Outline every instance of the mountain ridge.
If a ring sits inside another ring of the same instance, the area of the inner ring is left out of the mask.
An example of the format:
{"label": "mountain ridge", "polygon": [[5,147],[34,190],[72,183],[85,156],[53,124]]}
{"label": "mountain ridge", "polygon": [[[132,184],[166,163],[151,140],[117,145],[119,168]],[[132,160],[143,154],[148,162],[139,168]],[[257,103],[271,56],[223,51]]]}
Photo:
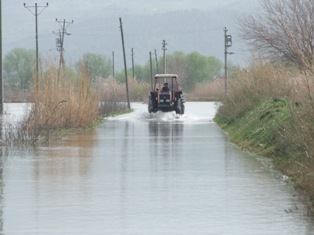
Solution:
{"label": "mountain ridge", "polygon": [[[74,63],[86,52],[101,54],[111,59],[112,52],[115,51],[117,68],[122,67],[122,49],[119,17],[122,17],[128,64],[131,60],[131,47],[135,52],[135,63],[142,65],[148,61],[149,51],[157,50],[159,55],[161,55],[162,40],[166,40],[168,44],[167,54],[177,51],[188,53],[195,51],[207,56],[214,56],[223,61],[224,47],[223,43],[224,27],[228,28],[229,32],[233,37],[233,46],[229,49],[236,53],[230,57],[230,61],[244,62],[249,54],[245,44],[237,35],[235,15],[240,14],[251,13],[258,0],[227,0],[217,5],[217,1],[189,0],[168,2],[151,0],[153,1],[135,0],[131,5],[127,0],[109,1],[92,0],[87,2],[79,0],[74,2],[69,0],[51,2],[38,17],[39,51],[45,57],[58,58],[55,43],[56,35],[52,32],[58,32],[60,26],[55,21],[55,17],[60,20],[75,21],[66,29],[71,35],[65,37],[64,43],[65,53],[65,58],[68,63]],[[5,54],[13,48],[35,48],[35,17],[16,0],[12,1],[4,0],[3,17],[3,50]],[[37,4],[45,5],[43,1]],[[35,4],[30,1],[27,5]],[[182,2],[179,6],[177,2]]]}

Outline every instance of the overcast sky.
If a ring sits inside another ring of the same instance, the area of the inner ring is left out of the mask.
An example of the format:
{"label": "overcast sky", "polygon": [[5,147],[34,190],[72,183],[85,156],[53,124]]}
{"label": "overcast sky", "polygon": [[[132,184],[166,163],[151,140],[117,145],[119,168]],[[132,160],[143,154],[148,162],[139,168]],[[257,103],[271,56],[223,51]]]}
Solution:
{"label": "overcast sky", "polygon": [[[223,60],[223,45],[221,41],[223,37],[223,27],[228,27],[229,33],[233,35],[235,53],[233,57],[235,61],[242,61],[247,55],[247,50],[237,37],[235,15],[250,14],[254,12],[258,5],[258,0],[131,0],[48,0],[49,6],[45,8],[37,8],[40,13],[38,18],[39,26],[39,39],[40,53],[46,56],[58,56],[55,46],[55,36],[52,32],[58,32],[60,28],[55,19],[70,21],[75,21],[66,29],[72,34],[65,38],[65,50],[66,60],[75,61],[86,52],[98,53],[110,57],[114,50],[119,60],[122,50],[119,27],[119,17],[122,17],[127,51],[134,47],[139,64],[145,63],[148,52],[154,49],[161,50],[161,43],[164,38],[168,43],[168,54],[177,51],[189,52],[196,51],[207,56],[214,56]],[[34,8],[26,9],[23,5],[24,1],[16,0],[2,0],[3,22],[3,49],[5,53],[14,48],[35,48],[35,23]],[[36,3],[40,6],[45,6],[47,1],[33,1],[25,0],[26,6],[32,6]]]}

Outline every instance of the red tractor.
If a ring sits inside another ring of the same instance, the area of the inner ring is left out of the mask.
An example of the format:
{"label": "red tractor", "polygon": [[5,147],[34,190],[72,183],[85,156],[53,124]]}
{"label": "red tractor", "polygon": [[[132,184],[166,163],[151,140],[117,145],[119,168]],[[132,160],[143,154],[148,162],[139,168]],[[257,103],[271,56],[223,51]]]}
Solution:
{"label": "red tractor", "polygon": [[178,80],[178,75],[174,74],[157,74],[154,78],[154,82],[153,89],[150,93],[149,97],[148,108],[149,113],[154,113],[158,111],[166,112],[175,111],[178,115],[183,115],[185,110],[184,101],[183,91],[179,89]]}

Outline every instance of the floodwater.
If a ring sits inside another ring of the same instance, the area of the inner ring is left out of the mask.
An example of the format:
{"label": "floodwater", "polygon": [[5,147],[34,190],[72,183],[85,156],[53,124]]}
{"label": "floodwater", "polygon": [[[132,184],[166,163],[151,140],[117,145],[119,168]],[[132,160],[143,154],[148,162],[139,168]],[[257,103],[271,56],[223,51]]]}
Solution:
{"label": "floodwater", "polygon": [[[307,213],[302,197],[295,191],[287,179],[273,169],[270,161],[243,151],[229,142],[227,137],[212,120],[216,111],[215,103],[186,103],[186,114],[181,117],[171,113],[148,114],[146,105],[137,103],[132,104],[134,112],[109,119],[96,129],[69,136],[48,146],[32,148],[22,147],[16,148],[2,147],[0,163],[0,235],[64,234],[157,235],[177,235],[234,234],[244,235],[267,234],[314,234],[314,221]],[[20,105],[5,105],[6,110],[4,120],[16,123],[24,109]]]}

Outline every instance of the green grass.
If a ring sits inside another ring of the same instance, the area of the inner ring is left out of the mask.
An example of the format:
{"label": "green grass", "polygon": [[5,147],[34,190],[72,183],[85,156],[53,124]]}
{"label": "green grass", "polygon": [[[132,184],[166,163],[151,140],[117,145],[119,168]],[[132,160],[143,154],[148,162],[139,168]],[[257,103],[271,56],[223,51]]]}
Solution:
{"label": "green grass", "polygon": [[230,77],[228,93],[224,96],[215,118],[220,127],[228,133],[230,140],[239,146],[257,154],[272,158],[276,168],[288,176],[295,182],[295,186],[300,189],[311,197],[313,203],[310,207],[310,213],[314,213],[314,110],[314,74],[308,74],[282,66],[278,66],[265,62],[254,61],[247,69],[238,71]]}
{"label": "green grass", "polygon": [[253,109],[245,113],[240,117],[236,119],[231,122],[227,119],[219,115],[219,113],[216,115],[215,120],[220,126],[228,132],[231,140],[232,141],[244,147],[249,149],[253,149],[259,153],[265,155],[273,154],[277,148],[276,145],[276,141],[284,123],[289,120],[291,116],[290,113],[289,104],[287,100],[274,98],[276,99],[270,99],[260,104]]}

